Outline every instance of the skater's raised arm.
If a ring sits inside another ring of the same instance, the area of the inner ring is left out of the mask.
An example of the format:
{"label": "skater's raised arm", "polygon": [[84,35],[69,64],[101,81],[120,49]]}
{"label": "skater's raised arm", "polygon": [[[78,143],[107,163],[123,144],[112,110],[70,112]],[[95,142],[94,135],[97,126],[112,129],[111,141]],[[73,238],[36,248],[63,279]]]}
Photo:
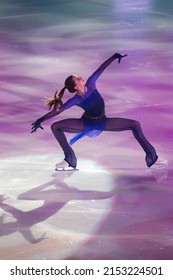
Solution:
{"label": "skater's raised arm", "polygon": [[126,56],[128,55],[126,54],[127,55],[122,55],[118,53],[116,53],[108,59],[103,63],[100,66],[89,78],[88,81],[92,83],[95,83],[98,78],[109,65],[116,59],[118,59],[118,63],[120,63],[121,59]]}

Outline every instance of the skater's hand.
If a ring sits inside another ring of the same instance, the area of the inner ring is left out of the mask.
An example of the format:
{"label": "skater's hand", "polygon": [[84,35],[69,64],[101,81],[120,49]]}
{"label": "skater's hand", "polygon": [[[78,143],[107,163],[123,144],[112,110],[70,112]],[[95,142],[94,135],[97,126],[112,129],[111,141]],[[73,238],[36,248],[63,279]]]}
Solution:
{"label": "skater's hand", "polygon": [[122,55],[120,53],[116,53],[114,56],[116,60],[116,57],[118,59],[118,63],[120,63],[122,58],[126,57],[127,55],[128,54]]}
{"label": "skater's hand", "polygon": [[36,132],[37,129],[39,128],[44,129],[41,125],[41,123],[39,119],[37,120],[35,121],[37,122],[32,123],[31,133]]}

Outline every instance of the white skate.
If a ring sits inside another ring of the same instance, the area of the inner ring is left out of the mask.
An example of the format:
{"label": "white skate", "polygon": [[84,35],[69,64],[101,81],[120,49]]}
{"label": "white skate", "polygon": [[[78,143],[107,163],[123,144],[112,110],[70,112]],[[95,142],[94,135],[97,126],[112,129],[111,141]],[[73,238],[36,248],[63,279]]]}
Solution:
{"label": "white skate", "polygon": [[61,162],[56,164],[55,171],[76,171],[77,169],[68,165],[70,164],[65,160],[64,160]]}

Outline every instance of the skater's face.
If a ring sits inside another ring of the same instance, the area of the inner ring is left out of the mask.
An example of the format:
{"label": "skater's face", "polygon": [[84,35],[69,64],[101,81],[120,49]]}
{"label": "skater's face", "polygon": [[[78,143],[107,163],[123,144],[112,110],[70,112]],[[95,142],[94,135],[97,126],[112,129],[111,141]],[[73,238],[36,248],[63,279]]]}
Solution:
{"label": "skater's face", "polygon": [[75,88],[76,92],[79,92],[84,89],[86,81],[85,83],[85,80],[83,78],[77,75],[73,75],[72,78],[73,84],[74,82],[74,90]]}

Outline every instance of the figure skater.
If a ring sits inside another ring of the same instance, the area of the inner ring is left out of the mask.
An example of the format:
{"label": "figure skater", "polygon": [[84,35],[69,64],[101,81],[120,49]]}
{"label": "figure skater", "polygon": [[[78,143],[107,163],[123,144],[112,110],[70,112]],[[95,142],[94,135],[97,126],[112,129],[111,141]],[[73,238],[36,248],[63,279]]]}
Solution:
{"label": "figure skater", "polygon": [[[131,130],[134,136],[146,153],[145,160],[148,167],[151,167],[156,161],[158,157],[154,148],[147,140],[142,131],[139,121],[123,118],[108,118],[105,114],[105,105],[102,97],[96,87],[96,82],[98,78],[109,65],[117,58],[120,64],[122,58],[126,57],[128,55],[123,55],[116,53],[108,59],[85,81],[82,77],[73,74],[66,79],[63,87],[59,93],[59,95],[56,91],[54,97],[46,100],[50,111],[45,115],[35,121],[32,125],[31,133],[35,132],[39,128],[44,129],[41,125],[42,122],[62,113],[62,112],[75,105],[81,107],[84,111],[83,115],[79,118],[71,118],[62,120],[55,122],[51,125],[51,129],[63,151],[65,156],[63,161],[57,164],[55,170],[66,170],[69,168],[76,169],[77,165],[77,158],[71,146],[75,142],[85,136],[94,137],[98,136],[103,131],[120,131]],[[62,98],[66,89],[74,95],[63,104]],[[78,133],[68,142],[64,132],[73,133]]]}

